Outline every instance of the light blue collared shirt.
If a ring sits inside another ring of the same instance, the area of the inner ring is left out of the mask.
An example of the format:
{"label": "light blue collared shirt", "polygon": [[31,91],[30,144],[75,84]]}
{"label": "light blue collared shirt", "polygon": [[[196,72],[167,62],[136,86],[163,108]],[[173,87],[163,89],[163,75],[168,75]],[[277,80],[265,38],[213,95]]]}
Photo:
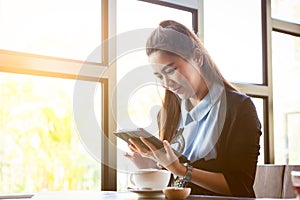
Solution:
{"label": "light blue collared shirt", "polygon": [[[223,85],[213,84],[208,93],[190,112],[186,108],[187,100],[182,100],[181,107],[181,116],[180,123],[178,128],[185,128],[182,134],[183,138],[183,141],[180,148],[183,150],[182,154],[186,156],[191,162],[193,162],[202,158],[207,160],[211,159],[216,158],[216,154],[215,145],[223,128],[223,124],[225,117],[224,113],[220,115],[220,112],[224,111],[220,106],[227,105],[220,102],[226,100],[225,96],[224,87]],[[174,146],[175,149],[178,149],[179,147]]]}

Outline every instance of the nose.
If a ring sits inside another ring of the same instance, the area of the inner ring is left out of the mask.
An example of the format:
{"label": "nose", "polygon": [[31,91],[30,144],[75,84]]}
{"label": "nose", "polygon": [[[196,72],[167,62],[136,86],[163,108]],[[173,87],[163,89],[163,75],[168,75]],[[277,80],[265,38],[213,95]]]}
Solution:
{"label": "nose", "polygon": [[167,76],[168,75],[163,76],[163,79],[160,81],[163,83],[161,83],[163,87],[168,88],[170,88],[174,83],[174,81]]}

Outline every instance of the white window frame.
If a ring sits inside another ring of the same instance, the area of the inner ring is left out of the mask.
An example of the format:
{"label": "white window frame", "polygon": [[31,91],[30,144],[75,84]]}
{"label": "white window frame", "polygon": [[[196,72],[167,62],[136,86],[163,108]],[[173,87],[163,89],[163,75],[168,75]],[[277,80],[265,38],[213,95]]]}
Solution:
{"label": "white window frame", "polygon": [[[109,102],[116,102],[111,100],[112,92],[116,81],[116,76],[113,70],[108,73],[105,73],[108,68],[112,69],[116,67],[108,61],[113,59],[115,54],[116,55],[114,46],[115,42],[113,39],[108,40],[111,36],[115,35],[116,5],[116,0],[101,0],[101,7],[102,21],[101,25],[103,49],[102,50],[102,63],[96,63],[46,56],[11,51],[0,49],[0,72],[14,73],[23,74],[70,79],[75,79],[93,81],[101,83],[103,92],[102,105],[102,125],[104,134],[102,137],[102,159],[106,164],[101,164],[101,185],[99,189],[104,190],[116,190],[116,171],[111,163],[115,163],[116,153],[109,148],[109,144],[115,145],[116,143],[113,136],[110,134],[116,128],[116,124],[113,118],[115,109],[107,109],[110,107],[116,105],[109,105]],[[84,72],[81,71],[83,63],[85,68]],[[103,74],[103,76],[98,77],[99,74]],[[107,142],[108,139],[111,142]]]}

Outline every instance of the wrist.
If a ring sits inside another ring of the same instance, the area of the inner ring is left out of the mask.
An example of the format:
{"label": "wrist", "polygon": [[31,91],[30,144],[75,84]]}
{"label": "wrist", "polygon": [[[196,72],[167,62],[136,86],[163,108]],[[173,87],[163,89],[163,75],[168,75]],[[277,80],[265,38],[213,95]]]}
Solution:
{"label": "wrist", "polygon": [[182,163],[178,162],[174,162],[174,163],[165,167],[168,170],[173,174],[180,177],[183,177],[186,171],[186,168]]}
{"label": "wrist", "polygon": [[184,169],[182,174],[184,175],[179,175],[178,173],[178,177],[175,180],[173,184],[176,187],[186,187],[187,185],[191,180],[193,167],[187,163],[184,163],[186,164],[181,165]]}
{"label": "wrist", "polygon": [[187,163],[185,163],[184,166],[186,167],[186,171],[184,176],[183,177],[183,181],[186,182],[190,182],[192,176],[192,172],[193,168],[192,165],[191,165]]}
{"label": "wrist", "polygon": [[174,171],[173,169],[173,173],[178,176],[181,177],[185,177],[188,171],[188,163],[178,163],[177,168],[176,166]]}

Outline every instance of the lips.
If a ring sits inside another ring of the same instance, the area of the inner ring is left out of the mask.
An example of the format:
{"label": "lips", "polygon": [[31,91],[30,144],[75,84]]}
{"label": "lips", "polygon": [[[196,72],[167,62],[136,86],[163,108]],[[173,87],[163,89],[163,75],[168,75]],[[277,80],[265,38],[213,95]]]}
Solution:
{"label": "lips", "polygon": [[179,87],[175,88],[171,88],[169,89],[175,93],[179,93],[181,88],[182,87]]}

